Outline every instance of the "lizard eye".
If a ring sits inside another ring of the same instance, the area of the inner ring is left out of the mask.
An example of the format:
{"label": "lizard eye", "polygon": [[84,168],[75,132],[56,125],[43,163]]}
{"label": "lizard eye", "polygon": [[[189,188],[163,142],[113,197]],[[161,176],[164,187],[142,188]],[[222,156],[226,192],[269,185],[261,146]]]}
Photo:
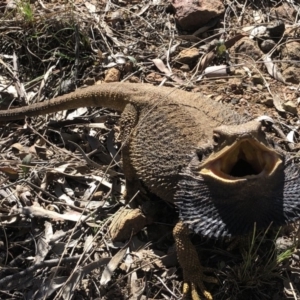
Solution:
{"label": "lizard eye", "polygon": [[264,131],[267,132],[272,132],[273,125],[275,125],[275,122],[271,117],[264,115],[262,116],[261,116],[255,119],[258,121],[262,124],[263,128]]}
{"label": "lizard eye", "polygon": [[213,140],[215,144],[218,144],[220,140],[220,135],[216,133],[214,133],[213,136]]}

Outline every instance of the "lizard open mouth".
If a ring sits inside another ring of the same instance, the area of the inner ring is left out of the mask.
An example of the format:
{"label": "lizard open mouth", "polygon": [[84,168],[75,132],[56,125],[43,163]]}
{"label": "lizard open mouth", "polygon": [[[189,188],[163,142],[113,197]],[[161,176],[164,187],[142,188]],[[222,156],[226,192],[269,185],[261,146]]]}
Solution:
{"label": "lizard open mouth", "polygon": [[245,180],[254,176],[266,176],[271,175],[282,161],[277,153],[273,150],[251,138],[248,138],[237,141],[231,145],[223,148],[223,149],[212,155],[202,164],[200,174],[210,176],[223,181],[230,182]]}

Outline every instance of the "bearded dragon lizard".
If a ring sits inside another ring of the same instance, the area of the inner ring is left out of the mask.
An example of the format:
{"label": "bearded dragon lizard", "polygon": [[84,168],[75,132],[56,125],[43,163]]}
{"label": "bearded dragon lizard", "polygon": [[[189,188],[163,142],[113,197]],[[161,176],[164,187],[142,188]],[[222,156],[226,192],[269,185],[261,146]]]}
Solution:
{"label": "bearded dragon lizard", "polygon": [[199,93],[187,92],[172,88],[160,87],[145,84],[111,83],[81,89],[54,99],[20,108],[0,111],[1,122],[85,106],[106,107],[122,112],[120,124],[123,144],[122,153],[123,169],[126,180],[127,198],[130,199],[140,188],[141,181],[153,193],[159,197],[178,206],[180,220],[173,230],[176,243],[179,262],[183,268],[184,282],[184,294],[191,293],[193,300],[199,299],[198,290],[202,292],[207,299],[212,299],[212,295],[204,287],[203,281],[215,281],[215,279],[204,275],[195,249],[187,237],[189,230],[214,238],[244,234],[252,230],[254,225],[258,228],[268,227],[271,222],[277,226],[299,219],[300,209],[300,178],[298,169],[287,156],[278,152],[268,143],[261,122],[257,120],[248,120],[222,105],[204,97]]}

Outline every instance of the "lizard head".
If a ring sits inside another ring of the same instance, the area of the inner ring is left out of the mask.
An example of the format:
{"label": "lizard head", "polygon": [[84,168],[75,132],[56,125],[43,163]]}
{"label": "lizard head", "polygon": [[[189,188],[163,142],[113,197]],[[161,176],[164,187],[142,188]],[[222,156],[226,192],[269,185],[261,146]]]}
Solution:
{"label": "lizard head", "polygon": [[299,167],[293,164],[292,160],[274,150],[268,143],[259,121],[252,121],[245,124],[234,126],[220,126],[213,131],[214,151],[203,161],[200,153],[194,154],[190,163],[182,173],[180,178],[175,196],[175,203],[179,210],[180,217],[194,232],[216,238],[246,234],[255,228],[265,228],[272,224],[280,226],[300,218],[300,180]]}
{"label": "lizard head", "polygon": [[238,181],[245,181],[252,176],[260,177],[265,176],[270,176],[282,162],[279,154],[270,147],[262,130],[262,123],[256,120],[238,126],[236,125],[223,125],[217,128],[213,131],[214,149],[213,153],[201,164],[201,169],[200,174],[204,176],[210,176],[215,178],[220,181],[225,181],[229,184]]}

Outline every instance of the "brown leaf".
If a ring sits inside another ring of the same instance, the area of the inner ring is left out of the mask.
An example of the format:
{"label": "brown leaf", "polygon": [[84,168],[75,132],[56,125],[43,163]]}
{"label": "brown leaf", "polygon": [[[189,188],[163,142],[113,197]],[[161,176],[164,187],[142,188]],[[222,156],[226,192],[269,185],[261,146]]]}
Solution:
{"label": "brown leaf", "polygon": [[230,39],[225,42],[224,43],[224,44],[226,48],[226,49],[230,48],[235,45],[235,43],[241,39],[246,36],[249,36],[246,34],[240,34],[238,35],[237,35]]}
{"label": "brown leaf", "polygon": [[53,235],[53,231],[52,224],[49,222],[45,221],[45,229],[44,234],[40,236],[37,242],[36,249],[36,253],[34,261],[34,263],[39,263],[44,260],[47,255],[51,249],[51,247],[49,244],[49,242],[51,238]]}
{"label": "brown leaf", "polygon": [[91,263],[90,264],[83,267],[77,269],[69,278],[67,282],[62,290],[62,299],[70,299],[74,298],[72,297],[76,289],[76,287],[82,280],[87,274],[91,273],[94,269],[102,267],[102,266],[107,264],[110,259],[111,258],[100,258],[99,260]]}
{"label": "brown leaf", "polygon": [[100,282],[100,285],[106,285],[111,279],[111,275],[112,277],[113,273],[123,259],[128,249],[128,247],[126,247],[122,249],[113,256],[110,261],[105,268],[102,274]]}
{"label": "brown leaf", "polygon": [[285,83],[285,80],[283,76],[279,70],[278,71],[277,67],[272,61],[271,57],[267,55],[265,55],[263,59],[265,65],[267,69],[269,74],[274,78],[279,81]]}
{"label": "brown leaf", "polygon": [[145,288],[145,282],[144,282],[140,279],[138,279],[137,274],[138,273],[134,272],[130,275],[129,281],[130,279],[130,287],[131,293],[132,295],[130,299],[133,300],[138,300],[142,294]]}
{"label": "brown leaf", "polygon": [[284,108],[283,107],[282,102],[279,96],[277,95],[273,95],[273,103],[276,109],[280,112],[285,112]]}
{"label": "brown leaf", "polygon": [[180,79],[180,78],[173,74],[173,72],[168,69],[165,65],[161,59],[154,59],[152,60],[156,67],[163,73],[168,77],[175,81],[175,82],[182,83],[184,82]]}
{"label": "brown leaf", "polygon": [[18,179],[18,170],[15,168],[14,168],[7,166],[2,166],[4,167],[0,167],[0,171],[4,173],[8,176],[10,180],[14,180]]}
{"label": "brown leaf", "polygon": [[199,70],[201,74],[205,68],[208,67],[214,58],[215,56],[215,51],[213,50],[203,56],[201,60]]}

